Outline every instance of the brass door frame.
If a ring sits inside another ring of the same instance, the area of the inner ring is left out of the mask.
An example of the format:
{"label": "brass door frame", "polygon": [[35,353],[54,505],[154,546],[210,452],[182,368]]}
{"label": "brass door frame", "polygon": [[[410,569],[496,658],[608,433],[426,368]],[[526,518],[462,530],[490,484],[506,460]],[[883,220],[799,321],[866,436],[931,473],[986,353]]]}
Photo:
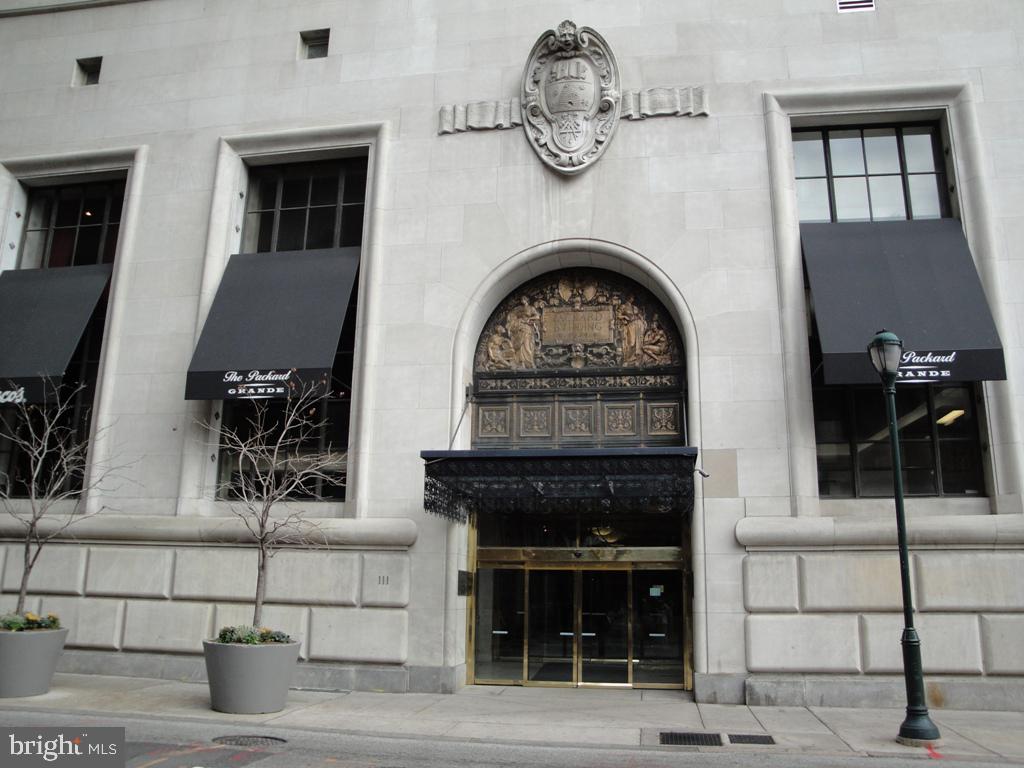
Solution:
{"label": "brass door frame", "polygon": [[[471,527],[470,567],[474,577],[474,587],[467,601],[467,680],[469,684],[516,685],[527,687],[679,689],[693,690],[693,649],[691,615],[691,581],[685,563],[657,558],[665,551],[646,553],[652,558],[626,561],[616,558],[567,561],[544,557],[533,561],[505,559],[477,558],[475,527]],[[678,571],[681,581],[684,629],[683,638],[683,681],[679,683],[656,683],[634,684],[634,634],[633,575],[634,571]],[[481,567],[523,571],[523,664],[521,680],[493,679],[478,682],[475,675],[476,625],[476,574]],[[626,589],[627,619],[627,683],[599,683],[582,681],[582,655],[580,651],[582,636],[582,575],[583,571],[624,571],[627,575]],[[529,625],[530,619],[529,598],[530,572],[546,570],[569,571],[573,573],[573,635],[572,658],[573,680],[569,682],[549,681],[530,681],[529,676]]]}

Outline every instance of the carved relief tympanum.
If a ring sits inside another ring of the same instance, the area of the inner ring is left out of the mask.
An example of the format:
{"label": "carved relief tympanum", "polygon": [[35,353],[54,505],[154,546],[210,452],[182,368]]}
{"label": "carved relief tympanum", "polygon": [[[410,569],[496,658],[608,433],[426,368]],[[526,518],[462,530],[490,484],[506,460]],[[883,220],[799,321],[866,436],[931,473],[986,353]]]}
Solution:
{"label": "carved relief tympanum", "polygon": [[565,370],[587,372],[603,369],[631,369],[635,372],[681,365],[680,343],[668,329],[673,327],[659,302],[636,285],[597,270],[579,270],[559,273],[533,281],[510,296],[495,311],[486,326],[476,353],[475,368],[478,372]]}

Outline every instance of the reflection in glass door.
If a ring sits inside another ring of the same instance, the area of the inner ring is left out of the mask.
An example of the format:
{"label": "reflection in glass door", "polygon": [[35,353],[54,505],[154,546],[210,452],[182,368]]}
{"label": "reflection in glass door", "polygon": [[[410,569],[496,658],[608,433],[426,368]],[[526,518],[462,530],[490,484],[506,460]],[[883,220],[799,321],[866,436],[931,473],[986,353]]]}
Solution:
{"label": "reflection in glass door", "polygon": [[528,598],[529,613],[528,630],[528,678],[530,682],[575,683],[574,666],[576,643],[575,588],[573,571],[551,570],[529,571]]}
{"label": "reflection in glass door", "polygon": [[627,579],[629,574],[625,571],[604,571],[588,570],[580,572],[581,584],[581,595],[580,606],[581,615],[579,684],[629,684],[629,613]]}
{"label": "reflection in glass door", "polygon": [[633,586],[632,601],[634,620],[633,626],[632,681],[634,685],[653,684],[678,684],[684,680],[684,663],[681,651],[684,646],[683,584],[678,571],[634,571],[632,575]]}
{"label": "reflection in glass door", "polygon": [[524,624],[525,620],[524,595],[524,570],[479,568],[476,578],[475,623],[475,645],[474,652],[475,672],[476,678],[497,681],[521,682],[523,671]]}

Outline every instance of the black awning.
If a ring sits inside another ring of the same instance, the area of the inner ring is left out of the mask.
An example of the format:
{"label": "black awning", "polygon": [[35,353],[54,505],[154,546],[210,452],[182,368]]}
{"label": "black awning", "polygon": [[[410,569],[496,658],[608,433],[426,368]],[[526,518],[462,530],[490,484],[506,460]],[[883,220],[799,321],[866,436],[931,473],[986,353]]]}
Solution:
{"label": "black awning", "polygon": [[694,487],[693,473],[698,449],[690,447],[666,448],[432,451],[421,451],[425,466],[424,508],[428,512],[464,523],[470,513],[550,513],[580,511],[615,512],[672,512],[687,514],[692,511]]}
{"label": "black awning", "polygon": [[291,385],[327,387],[359,262],[358,247],[235,255],[230,258],[198,342],[186,378],[186,400],[285,397]]}
{"label": "black awning", "polygon": [[94,311],[110,280],[112,265],[85,266],[45,269],[7,270],[0,274],[0,397],[8,401],[42,402],[52,395],[64,376],[70,360]]}
{"label": "black awning", "polygon": [[1005,366],[999,336],[959,221],[951,219],[939,220],[801,225],[804,258],[822,350],[825,384],[878,383],[878,379],[865,349],[875,334],[883,328],[896,333],[904,342],[904,358],[899,381],[973,381],[1005,379]]}

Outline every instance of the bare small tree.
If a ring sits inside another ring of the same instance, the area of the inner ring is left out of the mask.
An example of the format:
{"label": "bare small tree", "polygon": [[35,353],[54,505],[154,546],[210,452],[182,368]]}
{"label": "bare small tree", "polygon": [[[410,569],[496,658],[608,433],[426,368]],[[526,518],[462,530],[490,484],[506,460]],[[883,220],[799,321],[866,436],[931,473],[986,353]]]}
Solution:
{"label": "bare small tree", "polygon": [[219,435],[221,447],[230,457],[232,468],[230,477],[219,485],[219,495],[230,500],[233,513],[242,521],[258,551],[257,578],[254,603],[253,626],[261,626],[269,562],[280,546],[299,544],[307,545],[323,535],[319,527],[290,502],[322,499],[324,487],[344,486],[347,454],[320,445],[320,435],[328,421],[321,408],[327,394],[315,386],[296,387],[282,400],[252,399],[250,413],[242,422],[235,425],[203,423],[206,430]]}
{"label": "bare small tree", "polygon": [[[23,527],[23,568],[15,612],[24,612],[30,576],[45,545],[65,533],[69,527],[96,514],[101,510],[85,511],[82,502],[88,493],[101,489],[124,466],[88,466],[90,436],[82,424],[88,424],[88,413],[76,415],[76,400],[84,385],[59,385],[47,380],[43,388],[53,396],[45,403],[31,403],[20,397],[0,408],[0,449],[6,445],[10,459],[6,467],[0,465],[0,506]],[[105,430],[100,430],[90,438],[95,441],[103,438]],[[74,505],[68,511],[66,502]]]}

